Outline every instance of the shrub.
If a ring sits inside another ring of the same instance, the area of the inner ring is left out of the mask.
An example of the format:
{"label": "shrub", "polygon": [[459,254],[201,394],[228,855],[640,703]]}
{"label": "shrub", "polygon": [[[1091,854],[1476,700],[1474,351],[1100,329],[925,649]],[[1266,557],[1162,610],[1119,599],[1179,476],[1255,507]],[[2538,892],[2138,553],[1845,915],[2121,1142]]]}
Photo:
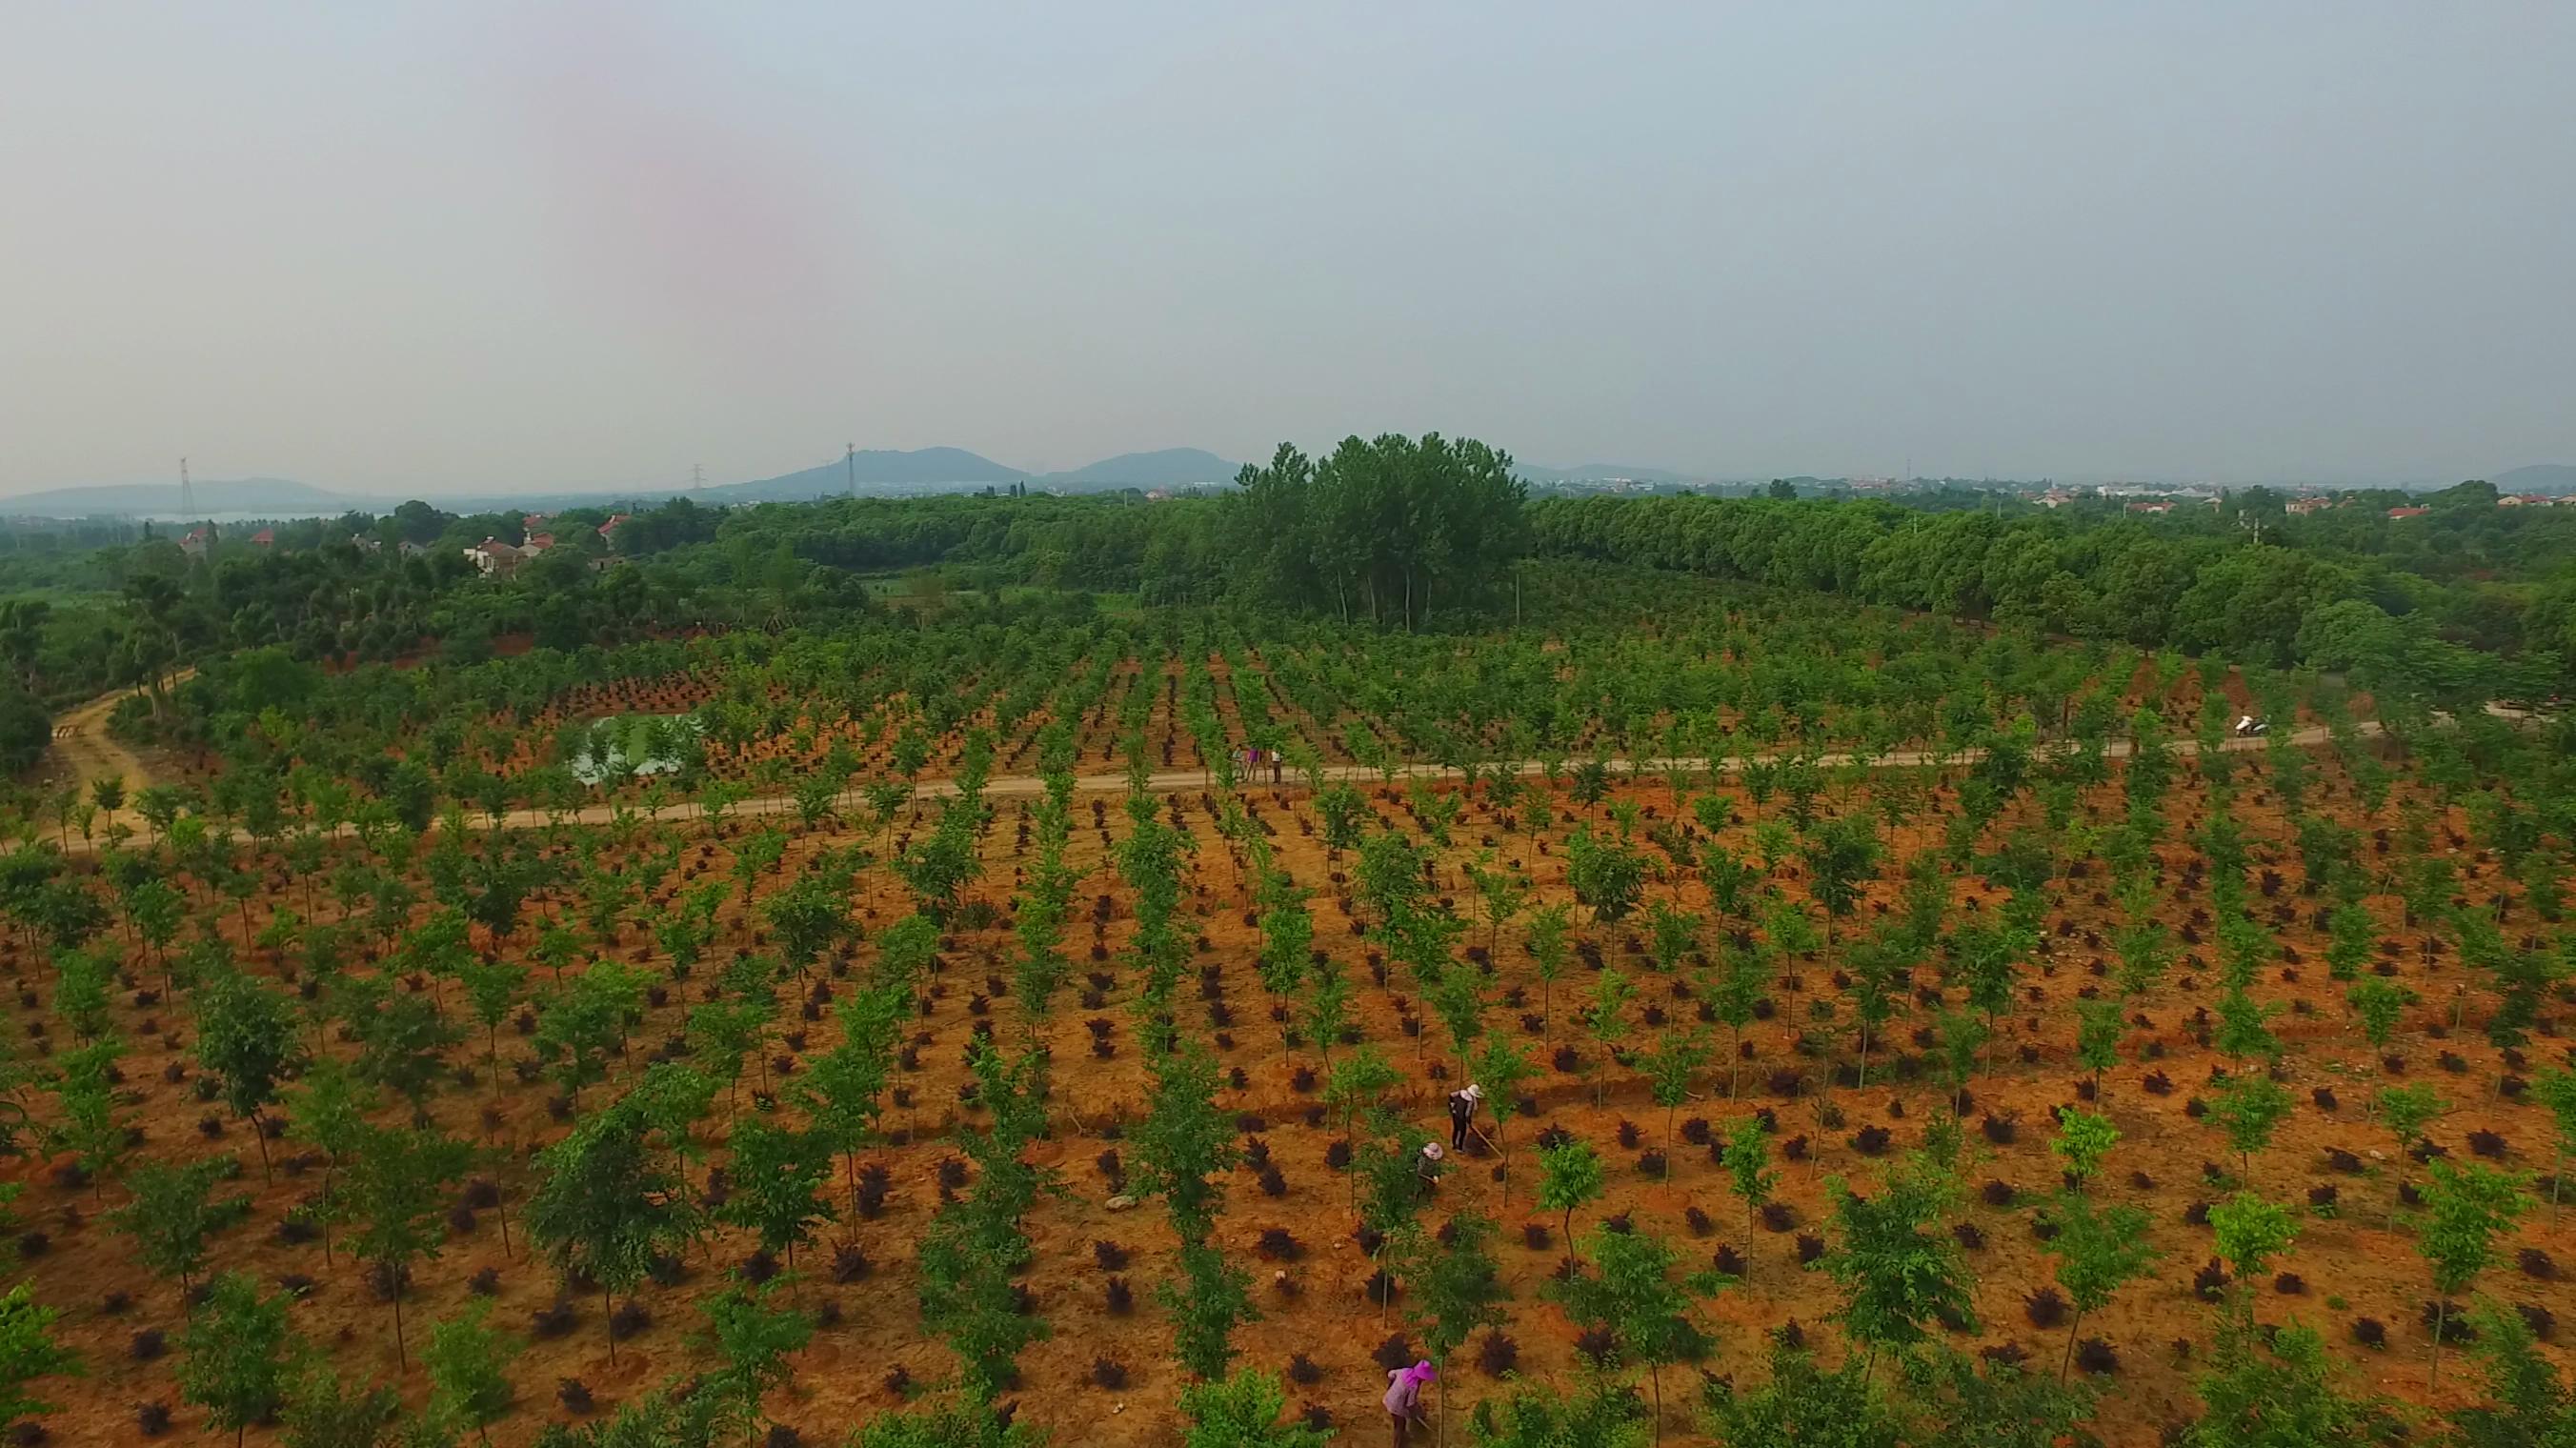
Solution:
{"label": "shrub", "polygon": [[2427,1301],[2421,1305],[2420,1319],[2429,1336],[2438,1329],[2442,1343],[2459,1344],[2474,1342],[2477,1337],[2475,1327],[2464,1320],[2464,1309],[2456,1302]]}
{"label": "shrub", "polygon": [[2204,1300],[2215,1301],[2220,1299],[2232,1279],[2217,1259],[2213,1258],[2196,1272],[2193,1283],[2195,1293]]}
{"label": "shrub", "polygon": [[578,1308],[569,1298],[560,1298],[548,1307],[536,1309],[532,1314],[531,1335],[539,1340],[563,1337],[572,1331],[578,1320]]}

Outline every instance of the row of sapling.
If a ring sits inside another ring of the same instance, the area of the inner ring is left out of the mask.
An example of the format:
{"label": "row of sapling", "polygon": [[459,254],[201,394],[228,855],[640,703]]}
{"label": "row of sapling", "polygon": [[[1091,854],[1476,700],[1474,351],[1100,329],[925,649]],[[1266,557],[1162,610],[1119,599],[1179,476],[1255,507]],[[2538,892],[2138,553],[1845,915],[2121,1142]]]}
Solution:
{"label": "row of sapling", "polygon": [[[358,994],[348,1020],[361,1045],[360,1060],[364,1077],[409,1098],[417,1115],[427,1087],[435,1081],[434,1063],[443,1046],[438,994],[429,996],[429,1015],[400,1009],[401,996]],[[2229,989],[2221,1002],[2221,1045],[2235,1057],[2269,1057],[2278,1052],[2259,1014],[2247,1014],[2245,988],[2251,961],[2263,953],[2260,942],[2250,938],[2240,915],[2231,910],[2221,922],[2220,937],[2225,948],[2222,980]],[[1482,1004],[1473,993],[1450,984],[1463,978],[1471,982],[1475,973],[1448,966],[1445,950],[1428,950],[1419,934],[1407,928],[1418,921],[1385,911],[1384,938],[1390,955],[1413,970],[1425,996],[1440,1004],[1445,997],[1457,1003],[1452,1029],[1453,1043],[1462,1058],[1476,1036],[1456,1023],[1478,1024]],[[2262,1149],[2283,1108],[2265,1089],[2270,1084],[2265,1073],[2239,1070],[2221,1090],[2213,1115],[2239,1153],[2240,1175],[2251,1177],[2251,1155]],[[2007,948],[1998,931],[1972,934],[1960,952],[1970,979],[1972,1006],[2009,994],[1997,986],[2010,986],[2019,951]],[[1625,1029],[1620,996],[1624,979],[1615,972],[1602,973],[1613,983],[1596,989],[1591,1022],[1606,1057]],[[604,1067],[607,1025],[616,1025],[622,1057],[625,1026],[635,1013],[632,1008],[588,1011],[588,1029],[559,1033],[581,1044]],[[444,963],[455,959],[454,953],[438,949],[439,932],[434,926],[405,944],[411,956],[433,980],[443,980],[453,971]],[[1595,912],[1624,910],[1615,888],[1592,890]],[[2203,831],[2205,853],[2224,858],[2232,852],[2221,831]],[[200,989],[200,1012],[218,1008],[225,997],[220,989]],[[1416,905],[1411,906],[1437,933],[1447,912]],[[373,1256],[374,1261],[394,1260],[396,1269],[388,1275],[398,1283],[407,1270],[407,1261]],[[1680,952],[1658,948],[1658,964],[1670,969]],[[417,1236],[396,1232],[392,1252],[401,1253]],[[612,970],[593,991],[600,996],[619,985]],[[717,1058],[725,1057],[720,1030],[708,1030]],[[1177,951],[1143,957],[1165,967],[1177,957]],[[413,1202],[427,1199],[428,1193],[397,1190],[394,1196]],[[1773,928],[1772,940],[1797,938],[1793,928]],[[235,1108],[256,1124],[258,1104]],[[577,1020],[585,1013],[566,1004],[566,1020]],[[1599,846],[1606,851],[1625,847],[1627,820],[1619,844]],[[398,1346],[400,1341],[400,1295],[395,1296]],[[2242,881],[2242,867],[2218,877]],[[1662,1100],[1664,1081],[1656,1074],[1657,1099]],[[244,1076],[256,1085],[257,1071],[245,1068]],[[474,902],[491,899],[494,892],[486,889]],[[2465,937],[2476,938],[2476,926],[2462,930]],[[1689,1073],[1686,1069],[1673,1073],[1686,1083]],[[576,1079],[569,1085],[575,1092],[586,1082]],[[1778,915],[1779,927],[1788,927],[1788,917]],[[201,1021],[201,1036],[222,1034],[207,1030]],[[77,998],[69,1003],[75,1015],[80,1010]],[[360,1157],[352,1154],[353,1178]],[[229,1087],[233,1071],[222,1071]],[[1608,872],[1614,888],[1618,870]],[[935,904],[939,897],[933,893],[924,899]],[[1607,1009],[1602,1008],[1604,996],[1611,998]],[[2223,892],[2213,886],[2214,901]]]}

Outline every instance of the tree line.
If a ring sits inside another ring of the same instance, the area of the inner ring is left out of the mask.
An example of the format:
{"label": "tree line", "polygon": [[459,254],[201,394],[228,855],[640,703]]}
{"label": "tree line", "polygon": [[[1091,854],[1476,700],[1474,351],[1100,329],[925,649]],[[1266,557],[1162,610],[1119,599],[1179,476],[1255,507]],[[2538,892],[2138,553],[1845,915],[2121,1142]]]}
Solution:
{"label": "tree line", "polygon": [[2503,584],[2443,585],[2346,548],[2309,545],[2293,529],[2173,528],[2151,523],[1919,512],[1889,501],[1720,500],[1687,496],[1542,499],[1527,510],[1537,552],[1700,573],[2080,637],[2349,670],[2402,693],[2443,700],[2546,697],[2565,691],[2576,654],[2576,579],[2563,558],[2525,562],[2559,572]]}

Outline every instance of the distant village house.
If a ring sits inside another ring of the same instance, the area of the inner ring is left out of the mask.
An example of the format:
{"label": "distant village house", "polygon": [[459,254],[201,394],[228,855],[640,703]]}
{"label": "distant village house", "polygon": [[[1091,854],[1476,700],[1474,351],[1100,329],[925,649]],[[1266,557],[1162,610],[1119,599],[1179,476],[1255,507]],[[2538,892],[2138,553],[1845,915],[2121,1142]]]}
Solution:
{"label": "distant village house", "polygon": [[488,536],[482,543],[465,548],[462,553],[484,576],[501,579],[513,576],[528,554],[521,548]]}

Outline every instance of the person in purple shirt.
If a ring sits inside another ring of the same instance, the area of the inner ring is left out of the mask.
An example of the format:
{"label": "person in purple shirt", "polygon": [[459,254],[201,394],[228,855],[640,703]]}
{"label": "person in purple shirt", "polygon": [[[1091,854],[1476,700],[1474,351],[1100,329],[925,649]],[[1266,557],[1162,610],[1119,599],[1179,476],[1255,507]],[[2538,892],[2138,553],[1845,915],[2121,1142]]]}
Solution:
{"label": "person in purple shirt", "polygon": [[1424,1422],[1420,1399],[1423,1385],[1437,1375],[1430,1361],[1424,1360],[1409,1368],[1389,1370],[1390,1386],[1383,1398],[1383,1404],[1393,1424],[1393,1441],[1397,1448],[1406,1448],[1412,1427]]}

